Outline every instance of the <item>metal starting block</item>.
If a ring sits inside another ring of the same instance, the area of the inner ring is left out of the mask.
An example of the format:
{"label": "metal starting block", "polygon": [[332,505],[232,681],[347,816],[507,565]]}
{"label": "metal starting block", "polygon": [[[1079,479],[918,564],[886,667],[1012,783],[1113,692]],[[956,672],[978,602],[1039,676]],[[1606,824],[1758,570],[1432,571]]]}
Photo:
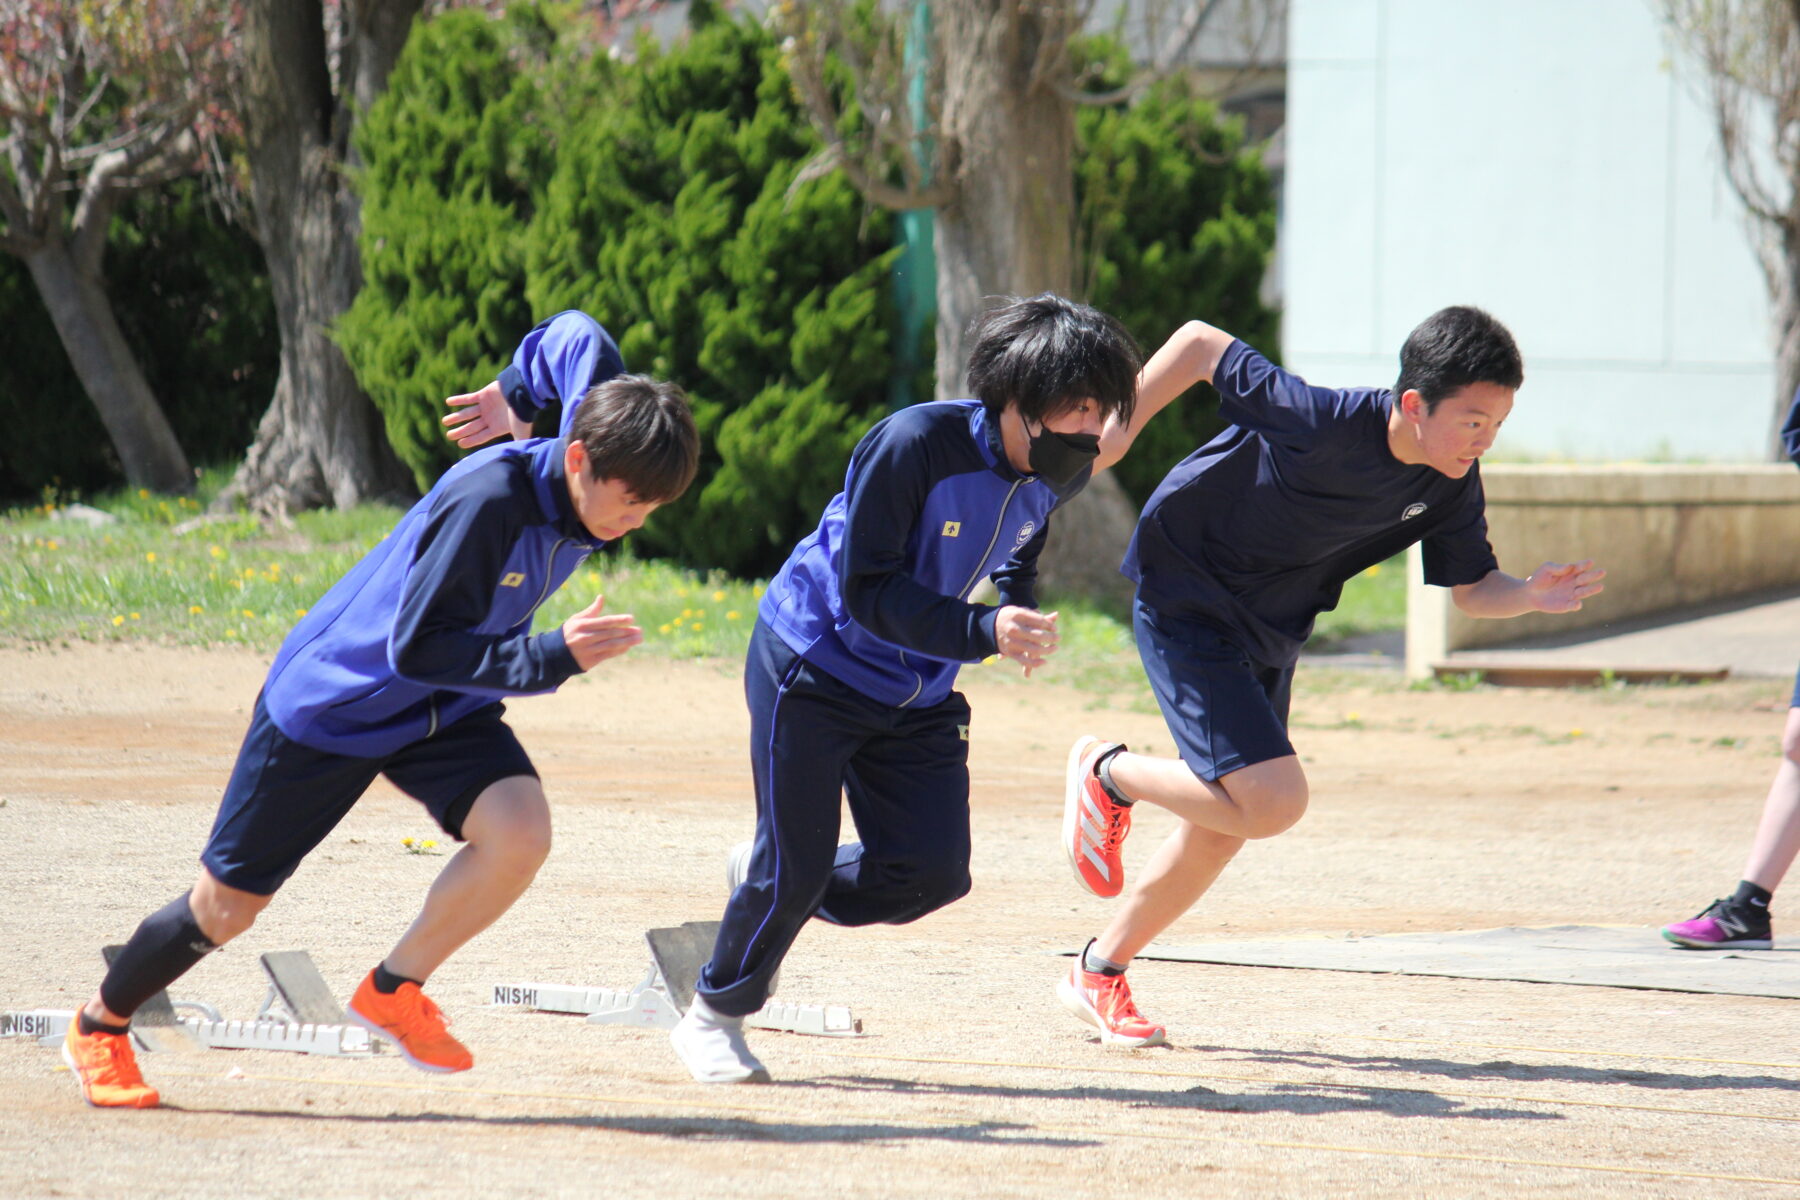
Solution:
{"label": "metal starting block", "polygon": [[[698,973],[710,954],[719,928],[719,922],[687,922],[680,926],[648,930],[645,934],[653,960],[637,986],[627,990],[535,983],[494,985],[491,1003],[537,1010],[585,1015],[590,1024],[672,1029],[693,1001]],[[760,1011],[745,1018],[745,1026],[820,1036],[849,1037],[863,1036],[862,1024],[847,1007],[788,1003],[771,998]]]}
{"label": "metal starting block", "polygon": [[[271,986],[255,1018],[247,1021],[223,1019],[215,1007],[199,1001],[171,1001],[166,992],[158,992],[132,1016],[132,1040],[145,1051],[191,1053],[204,1049],[258,1049],[345,1057],[368,1056],[384,1049],[365,1029],[344,1022],[344,1014],[306,950],[263,954],[260,962]],[[52,1049],[61,1043],[75,1014],[69,1010],[40,1009],[0,1014],[0,1037],[30,1036]],[[120,947],[105,948],[109,965]],[[181,1016],[179,1009],[192,1010],[199,1015]]]}

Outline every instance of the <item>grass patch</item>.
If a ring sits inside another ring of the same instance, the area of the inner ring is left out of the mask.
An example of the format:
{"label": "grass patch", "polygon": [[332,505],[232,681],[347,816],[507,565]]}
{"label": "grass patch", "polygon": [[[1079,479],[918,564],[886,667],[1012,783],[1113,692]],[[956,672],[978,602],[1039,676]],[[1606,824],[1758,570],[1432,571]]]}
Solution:
{"label": "grass patch", "polygon": [[[355,562],[387,535],[401,514],[385,505],[299,513],[291,528],[269,529],[247,515],[203,519],[207,504],[229,479],[227,470],[205,473],[195,498],[173,498],[130,489],[84,501],[114,519],[94,526],[70,516],[76,497],[47,496],[39,505],[0,512],[0,636],[36,642],[145,640],[178,645],[237,644],[268,652]],[[551,629],[603,592],[609,612],[631,612],[646,631],[642,653],[682,658],[742,659],[764,584],[635,558],[625,549],[592,558],[538,612],[535,629]],[[1061,607],[1062,648],[1039,678],[1139,707],[1151,706],[1129,624],[1097,609],[1065,605]],[[1403,560],[1395,559],[1349,581],[1338,609],[1319,618],[1321,640],[1403,627],[1406,584]],[[1018,678],[1017,668],[997,660],[977,669],[988,679]]]}

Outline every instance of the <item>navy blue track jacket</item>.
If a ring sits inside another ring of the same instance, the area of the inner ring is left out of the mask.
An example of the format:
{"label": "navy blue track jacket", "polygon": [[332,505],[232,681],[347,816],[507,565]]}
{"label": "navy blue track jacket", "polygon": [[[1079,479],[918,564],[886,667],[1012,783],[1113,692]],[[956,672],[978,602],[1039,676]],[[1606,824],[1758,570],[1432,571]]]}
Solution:
{"label": "navy blue track jacket", "polygon": [[1036,566],[1052,511],[1087,484],[1087,471],[1059,494],[1047,480],[1017,472],[1006,459],[997,427],[977,400],[922,403],[897,412],[874,426],[852,453],[844,489],[828,504],[818,528],[798,544],[763,596],[758,614],[797,655],[881,704],[926,707],[947,698],[960,664],[996,654],[994,624],[998,608],[966,601],[978,581],[993,576],[1003,605],[1035,606]]}
{"label": "navy blue track jacket", "polygon": [[[550,691],[580,671],[557,628],[532,636],[532,614],[603,541],[589,535],[572,508],[563,462],[565,441],[560,436],[481,449],[453,467],[293,628],[278,653],[263,691],[268,713],[286,736],[317,749],[359,757],[380,757],[426,737],[498,698]],[[526,418],[553,399],[564,401],[563,430],[589,387],[623,369],[612,340],[590,316],[567,311],[545,321],[527,336],[500,381],[511,407]]]}

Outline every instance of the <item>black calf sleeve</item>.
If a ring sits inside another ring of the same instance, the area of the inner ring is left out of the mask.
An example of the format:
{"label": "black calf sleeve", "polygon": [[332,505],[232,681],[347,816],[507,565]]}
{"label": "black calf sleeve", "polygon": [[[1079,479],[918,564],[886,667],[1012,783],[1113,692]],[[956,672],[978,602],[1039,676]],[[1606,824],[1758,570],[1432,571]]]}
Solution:
{"label": "black calf sleeve", "polygon": [[206,937],[194,919],[187,892],[180,897],[144,920],[118,954],[100,986],[101,1001],[109,1011],[126,1018],[133,1014],[144,1002],[182,976],[217,946]]}

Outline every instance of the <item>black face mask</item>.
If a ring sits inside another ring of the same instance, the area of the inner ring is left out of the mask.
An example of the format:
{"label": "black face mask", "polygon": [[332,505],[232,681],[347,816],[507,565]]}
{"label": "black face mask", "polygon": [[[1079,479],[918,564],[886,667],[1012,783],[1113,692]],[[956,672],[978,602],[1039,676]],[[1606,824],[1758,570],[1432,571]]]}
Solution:
{"label": "black face mask", "polygon": [[1041,427],[1037,435],[1028,434],[1028,464],[1031,470],[1058,488],[1067,486],[1098,459],[1100,437],[1090,434],[1062,434]]}

